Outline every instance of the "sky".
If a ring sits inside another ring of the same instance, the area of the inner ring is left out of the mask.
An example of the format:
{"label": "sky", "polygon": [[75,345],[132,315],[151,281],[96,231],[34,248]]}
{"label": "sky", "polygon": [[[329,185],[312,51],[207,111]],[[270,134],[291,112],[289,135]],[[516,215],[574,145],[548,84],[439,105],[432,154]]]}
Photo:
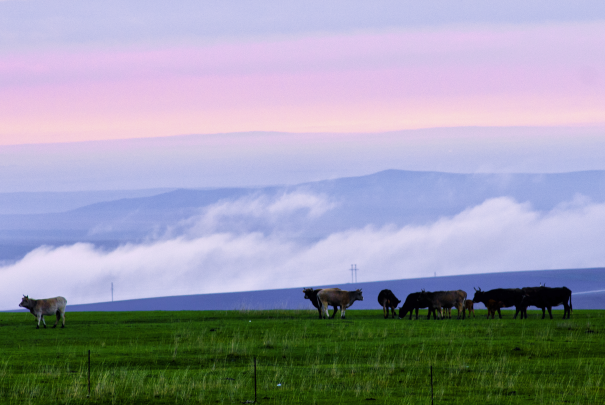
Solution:
{"label": "sky", "polygon": [[[284,184],[366,174],[388,169],[477,173],[558,172],[605,169],[605,2],[552,0],[489,2],[483,0],[385,1],[233,1],[227,2],[171,1],[0,0],[0,193],[192,187],[222,187]],[[304,245],[272,233],[217,231],[212,224],[231,219],[278,223],[294,212],[316,218],[338,207],[328,196],[309,195],[274,201],[238,201],[207,207],[176,234],[107,250],[83,242],[56,247],[41,246],[14,263],[0,265],[1,307],[12,308],[19,302],[13,291],[37,297],[64,294],[70,303],[102,301],[111,281],[130,288],[119,299],[339,283],[352,262],[367,270],[364,281],[484,272],[605,266],[602,249],[605,209],[602,201],[563,201],[554,211],[542,212],[524,202],[501,196],[434,222],[412,226],[352,228]]]}
{"label": "sky", "polygon": [[482,1],[434,1],[427,5],[412,1],[257,2],[135,1],[0,1],[0,145],[12,145],[260,131],[343,134],[379,132],[441,127],[605,127],[605,5],[599,1],[513,1],[489,4]]}

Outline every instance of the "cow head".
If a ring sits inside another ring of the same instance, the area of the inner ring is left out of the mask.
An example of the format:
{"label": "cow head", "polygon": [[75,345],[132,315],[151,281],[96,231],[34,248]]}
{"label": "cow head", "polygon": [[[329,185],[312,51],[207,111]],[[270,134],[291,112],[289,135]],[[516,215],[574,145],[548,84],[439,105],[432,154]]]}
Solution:
{"label": "cow head", "polygon": [[363,301],[362,290],[360,289],[355,290],[357,291],[351,292],[351,297],[355,300]]}
{"label": "cow head", "polygon": [[473,302],[483,302],[483,298],[484,292],[480,289],[482,288],[474,288],[475,290],[475,294],[473,298]]}
{"label": "cow head", "polygon": [[[303,288],[304,298],[307,299],[312,299],[315,291],[311,288],[305,288],[304,290]],[[317,291],[319,291],[318,289]]]}
{"label": "cow head", "polygon": [[20,304],[18,305],[21,307],[27,308],[31,308],[32,304],[32,301],[28,296],[24,295]]}

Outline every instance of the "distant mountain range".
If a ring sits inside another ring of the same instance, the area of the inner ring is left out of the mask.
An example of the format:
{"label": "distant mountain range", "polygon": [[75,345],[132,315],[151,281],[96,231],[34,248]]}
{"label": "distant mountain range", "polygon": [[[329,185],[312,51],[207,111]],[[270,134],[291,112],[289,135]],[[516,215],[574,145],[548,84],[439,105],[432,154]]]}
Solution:
{"label": "distant mountain range", "polygon": [[[605,171],[590,171],[554,174],[461,174],[389,170],[370,175],[320,181],[289,186],[246,188],[155,190],[67,193],[0,193],[0,262],[17,260],[30,250],[43,244],[54,246],[79,242],[89,242],[108,248],[127,242],[137,242],[172,231],[189,218],[202,214],[209,207],[238,201],[260,199],[274,200],[281,196],[290,194],[319,196],[333,207],[317,218],[292,215],[278,223],[267,224],[263,221],[223,221],[215,225],[217,231],[230,231],[235,227],[239,230],[259,232],[279,232],[300,240],[314,241],[337,231],[368,226],[405,225],[422,224],[459,213],[488,199],[505,196],[522,203],[529,203],[535,211],[548,211],[560,204],[579,199],[601,202],[605,202]],[[55,212],[64,207],[64,212]]]}

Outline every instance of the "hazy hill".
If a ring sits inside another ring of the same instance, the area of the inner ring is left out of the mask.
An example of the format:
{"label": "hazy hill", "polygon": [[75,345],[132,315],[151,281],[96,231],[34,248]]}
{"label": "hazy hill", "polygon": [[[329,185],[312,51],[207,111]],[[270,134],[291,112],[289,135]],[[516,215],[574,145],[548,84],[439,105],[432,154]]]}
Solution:
{"label": "hazy hill", "polygon": [[[542,282],[551,287],[566,286],[572,290],[572,305],[574,309],[605,309],[605,268],[581,269],[526,271],[507,273],[498,273],[398,280],[326,286],[311,286],[315,288],[326,287],[338,287],[345,290],[362,289],[365,301],[355,302],[352,309],[380,309],[376,299],[380,290],[387,288],[392,290],[403,302],[407,294],[425,289],[431,291],[461,289],[467,292],[468,298],[472,299],[476,286],[486,290],[497,288],[512,288],[538,285]],[[157,310],[227,310],[250,309],[290,309],[313,308],[308,300],[303,299],[302,286],[298,288],[258,291],[150,298],[79,305],[69,305],[68,311],[134,311]],[[421,313],[426,316],[426,309]],[[478,308],[484,307],[479,303]]]}
{"label": "hazy hill", "polygon": [[[333,232],[370,225],[378,227],[390,224],[398,226],[427,223],[444,216],[451,216],[491,198],[506,196],[530,204],[534,210],[548,211],[560,204],[579,199],[601,202],[605,201],[605,171],[591,171],[555,174],[461,174],[388,170],[371,175],[320,181],[291,186],[248,188],[230,188],[206,190],[182,189],[158,193],[144,191],[140,197],[133,191],[127,199],[115,193],[116,200],[98,202],[57,213],[13,214],[23,202],[23,197],[10,199],[5,195],[0,194],[0,231],[0,260],[15,260],[36,246],[43,244],[53,245],[86,241],[109,247],[128,241],[140,241],[152,235],[161,235],[190,218],[203,213],[210,207],[239,201],[259,199],[273,200],[283,195],[296,194],[318,196],[332,205],[316,219],[294,214],[283,218],[277,223],[269,223],[261,219],[241,218],[217,224],[219,231],[233,231],[279,232],[301,239],[317,240]],[[69,192],[70,199],[84,203],[86,198]],[[49,204],[49,211],[56,211],[58,204]],[[38,212],[42,203],[38,201]]]}

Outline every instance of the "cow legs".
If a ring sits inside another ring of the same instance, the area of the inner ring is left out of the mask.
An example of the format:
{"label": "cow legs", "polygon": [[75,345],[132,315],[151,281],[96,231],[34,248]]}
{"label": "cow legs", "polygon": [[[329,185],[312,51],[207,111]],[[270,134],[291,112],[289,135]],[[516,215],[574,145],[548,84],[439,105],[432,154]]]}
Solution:
{"label": "cow legs", "polygon": [[39,329],[40,322],[41,320],[45,329],[47,327],[45,322],[44,317],[43,315],[39,315],[38,318],[37,330],[38,329]]}
{"label": "cow legs", "polygon": [[384,319],[387,319],[388,317],[389,310],[388,309],[386,305],[384,303],[383,305],[383,309]]}
{"label": "cow legs", "polygon": [[396,315],[396,308],[394,307],[391,308],[392,314],[392,318],[395,319]]}
{"label": "cow legs", "polygon": [[[335,318],[336,314],[338,310],[338,306],[334,305],[333,308],[333,315],[330,317],[328,318],[332,319]],[[342,314],[342,310],[341,308],[341,312]],[[329,315],[329,312],[328,313]]]}
{"label": "cow legs", "polygon": [[345,319],[345,307],[343,306],[341,306],[341,319]]}
{"label": "cow legs", "polygon": [[64,328],[65,326],[65,313],[60,311],[57,311],[56,316],[56,321],[54,325],[53,324],[53,328],[56,328],[60,320],[62,320],[62,326],[60,327]]}
{"label": "cow legs", "polygon": [[550,307],[547,307],[550,318],[551,319],[553,319],[552,312],[551,313],[552,307],[548,306]]}
{"label": "cow legs", "polygon": [[322,319],[323,318],[322,313],[322,309],[321,305],[318,307],[319,319]]}
{"label": "cow legs", "polygon": [[545,319],[545,307],[541,308],[543,313],[542,319]]}
{"label": "cow legs", "polygon": [[500,319],[502,319],[501,310],[502,309],[498,308],[497,311]]}

